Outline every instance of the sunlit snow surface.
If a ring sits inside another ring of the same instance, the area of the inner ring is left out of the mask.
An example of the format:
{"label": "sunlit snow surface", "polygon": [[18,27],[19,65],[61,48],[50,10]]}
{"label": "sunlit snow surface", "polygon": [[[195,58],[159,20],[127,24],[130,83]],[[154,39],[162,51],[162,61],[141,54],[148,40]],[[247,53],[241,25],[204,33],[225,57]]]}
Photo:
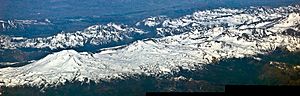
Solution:
{"label": "sunlit snow surface", "polygon": [[[300,38],[299,34],[300,22],[299,6],[287,6],[289,7],[269,8],[230,9],[223,8],[196,12],[179,18],[172,19],[165,17],[154,17],[148,18],[136,24],[136,28],[127,26],[123,27],[112,23],[104,26],[100,25],[91,26],[84,31],[79,31],[75,33],[61,33],[51,37],[30,39],[23,38],[18,42],[14,42],[13,37],[3,36],[0,42],[2,48],[17,48],[28,47],[39,48],[48,47],[52,49],[59,48],[82,46],[87,43],[96,45],[106,43],[111,40],[120,41],[130,37],[130,34],[147,34],[147,31],[138,28],[143,27],[154,28],[157,36],[162,38],[154,38],[136,41],[131,44],[118,47],[108,48],[104,49],[97,53],[79,52],[72,50],[65,50],[51,54],[33,63],[20,67],[11,67],[0,69],[0,84],[4,86],[29,85],[44,85],[51,86],[74,80],[83,81],[90,81],[109,80],[113,78],[121,78],[125,76],[129,76],[135,74],[146,74],[148,75],[155,74],[159,75],[164,74],[170,74],[179,70],[179,67],[191,70],[196,67],[200,67],[204,64],[208,64],[226,58],[238,58],[260,54],[265,54],[274,50],[278,47],[285,48],[290,51],[300,50]],[[94,27],[106,27],[111,27],[108,29]],[[285,31],[288,29],[295,33]],[[94,29],[100,29],[95,32]]]}

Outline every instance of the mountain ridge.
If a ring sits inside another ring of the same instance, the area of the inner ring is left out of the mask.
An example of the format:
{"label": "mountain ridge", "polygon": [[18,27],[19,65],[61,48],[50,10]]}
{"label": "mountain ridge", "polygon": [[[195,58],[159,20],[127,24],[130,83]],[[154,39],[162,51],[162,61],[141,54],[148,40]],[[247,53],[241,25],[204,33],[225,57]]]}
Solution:
{"label": "mountain ridge", "polygon": [[[243,9],[218,9],[195,12],[191,15],[184,16],[179,18],[166,20],[159,24],[155,23],[140,23],[137,25],[146,25],[143,27],[154,27],[156,34],[162,33],[161,38],[154,38],[139,40],[125,46],[111,48],[107,48],[95,53],[79,52],[72,50],[65,50],[48,55],[42,59],[27,65],[21,67],[13,68],[9,67],[0,69],[0,76],[1,86],[14,86],[21,85],[40,86],[42,85],[51,86],[74,80],[85,82],[90,81],[110,80],[113,78],[121,78],[137,74],[155,75],[159,76],[165,74],[171,74],[180,70],[180,68],[192,70],[222,59],[249,57],[259,54],[267,54],[278,48],[282,48],[291,51],[296,51],[300,49],[300,38],[297,34],[299,30],[300,15],[297,11],[298,7],[289,6],[270,9],[262,9],[258,8],[252,13],[248,13]],[[107,31],[112,34],[106,36],[111,36],[115,30],[123,32],[124,27],[112,25],[107,25],[113,31]],[[90,31],[102,26],[94,26],[87,29],[92,33],[98,31]],[[293,28],[295,34],[287,34],[286,32]],[[125,27],[126,30],[139,30]],[[290,12],[291,8],[296,11]],[[140,30],[139,34],[145,32]],[[257,20],[262,22],[255,23]],[[99,28],[106,31],[105,28]],[[283,18],[279,20],[275,18]],[[157,25],[162,24],[162,26]]]}

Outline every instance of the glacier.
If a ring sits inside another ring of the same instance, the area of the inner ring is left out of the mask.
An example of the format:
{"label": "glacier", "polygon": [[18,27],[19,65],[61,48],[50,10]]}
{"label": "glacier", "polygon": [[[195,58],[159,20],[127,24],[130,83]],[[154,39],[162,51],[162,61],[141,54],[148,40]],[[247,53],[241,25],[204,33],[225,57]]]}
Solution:
{"label": "glacier", "polygon": [[[95,53],[85,52],[78,52],[74,50],[64,50],[50,54],[43,58],[27,65],[19,67],[9,67],[0,69],[0,86],[17,86],[21,85],[38,86],[54,86],[63,84],[67,81],[79,81],[86,82],[93,81],[100,82],[100,80],[110,80],[114,78],[122,78],[128,76],[139,74],[154,75],[162,75],[180,71],[180,68],[192,70],[222,59],[249,57],[259,54],[266,54],[280,48],[290,51],[298,51],[300,48],[300,6],[291,6],[274,8],[256,7],[241,9],[229,9],[223,8],[194,12],[193,14],[184,16],[179,18],[170,18],[163,16],[148,18],[137,23],[136,27],[124,27],[111,23],[107,25],[98,25],[92,26],[86,29],[88,31],[80,31],[73,33],[63,33],[53,36],[45,38],[31,39],[21,38],[21,42],[15,42],[8,36],[2,36],[0,40],[1,44],[1,48],[17,48],[26,47],[41,48],[48,47],[52,49],[59,48],[82,46],[87,42],[97,45],[97,44],[108,43],[112,40],[117,41],[130,38],[132,34],[147,34],[147,29],[155,31],[156,36],[136,41],[130,44],[102,49]],[[105,30],[106,26],[114,30]],[[100,28],[101,31],[95,31]]]}

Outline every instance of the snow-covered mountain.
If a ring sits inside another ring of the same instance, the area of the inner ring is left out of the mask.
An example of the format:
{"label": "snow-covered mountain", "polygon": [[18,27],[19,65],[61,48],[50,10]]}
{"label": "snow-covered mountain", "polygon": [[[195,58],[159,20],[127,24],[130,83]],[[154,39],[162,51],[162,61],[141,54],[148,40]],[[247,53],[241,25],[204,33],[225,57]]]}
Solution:
{"label": "snow-covered mountain", "polygon": [[178,18],[172,19],[165,16],[161,16],[148,18],[143,20],[135,25],[139,26],[151,28],[156,30],[158,36],[169,36],[179,34],[186,32],[190,32],[192,30],[206,30],[211,29],[218,26],[226,28],[231,27],[231,28],[235,28],[244,29],[242,28],[248,26],[248,28],[260,28],[269,27],[275,24],[274,22],[280,20],[284,18],[289,14],[286,13],[292,13],[294,12],[299,13],[299,6],[298,5],[294,6],[282,7],[276,8],[254,7],[246,9],[229,9],[223,8],[211,10],[199,11],[194,13],[190,15],[188,15]]}
{"label": "snow-covered mountain", "polygon": [[52,24],[50,20],[49,19],[39,20],[20,20],[14,19],[16,20],[0,20],[0,31],[8,30],[12,29],[16,29],[18,28],[23,29],[28,26],[31,25],[48,25]]}
{"label": "snow-covered mountain", "polygon": [[94,25],[87,28],[82,31],[79,31],[71,33],[60,33],[56,35],[48,37],[42,38],[35,38],[29,39],[21,37],[0,36],[0,43],[1,41],[0,47],[4,49],[25,48],[45,48],[56,49],[61,48],[59,49],[71,48],[88,45],[93,45],[97,46],[98,45],[109,44],[115,42],[121,42],[128,41],[136,39],[136,37],[140,37],[145,34],[147,33],[143,31],[142,30],[130,27],[126,25],[119,25],[112,23],[110,23],[106,25]]}
{"label": "snow-covered mountain", "polygon": [[[77,52],[73,50],[65,50],[48,55],[42,59],[27,65],[21,67],[11,68],[11,67],[0,69],[0,84],[4,86],[28,85],[37,86],[44,85],[48,86],[62,84],[68,80],[70,81],[75,80],[86,82],[90,80],[96,81],[103,80],[109,80],[112,78],[121,78],[135,74],[145,74],[152,75],[170,74],[179,70],[179,67],[191,70],[213,62],[228,58],[238,58],[251,56],[259,54],[265,54],[278,48],[282,48],[292,52],[300,49],[300,37],[299,33],[300,29],[300,19],[299,6],[287,6],[289,7],[271,8],[265,8],[233,9],[227,9],[223,8],[196,12],[191,15],[184,16],[176,19],[162,18],[146,19],[136,25],[155,29],[157,33],[168,37],[146,39],[137,41],[132,44],[103,49],[97,53]],[[135,28],[119,27],[113,24],[105,26],[93,26],[86,29],[87,31],[72,33],[62,34],[47,38],[41,38],[46,41],[35,45],[41,45],[48,46],[50,45],[57,46],[62,43],[52,43],[55,42],[66,42],[66,45],[70,46],[84,45],[86,38],[94,45],[103,40],[123,40],[121,39],[113,39],[111,37],[126,38],[127,34],[132,34],[135,32],[141,34],[145,32]],[[105,29],[108,27],[118,31],[118,33],[114,33]],[[98,39],[95,37],[105,37],[105,39]],[[118,35],[121,33],[126,33],[126,35]],[[97,33],[97,29],[103,30]],[[35,42],[26,39],[27,42]],[[90,36],[93,33],[99,34]],[[95,43],[91,42],[95,39]],[[103,35],[103,32],[108,35]]]}

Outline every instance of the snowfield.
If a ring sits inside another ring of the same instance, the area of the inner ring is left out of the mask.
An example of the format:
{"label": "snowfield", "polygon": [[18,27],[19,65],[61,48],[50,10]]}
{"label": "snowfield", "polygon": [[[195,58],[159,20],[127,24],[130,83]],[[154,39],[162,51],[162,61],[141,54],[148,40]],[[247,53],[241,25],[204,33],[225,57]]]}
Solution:
{"label": "snowfield", "polygon": [[[53,86],[65,83],[67,81],[79,80],[83,82],[105,80],[109,80],[113,78],[121,78],[135,74],[145,74],[149,75],[154,74],[161,75],[179,71],[179,67],[191,70],[222,59],[231,58],[238,58],[247,57],[259,54],[265,54],[279,48],[284,48],[290,51],[295,51],[300,49],[300,12],[299,6],[287,6],[289,7],[269,8],[229,9],[222,8],[218,9],[201,11],[178,18],[173,19],[165,17],[154,17],[148,18],[136,24],[137,27],[146,27],[155,29],[157,36],[161,36],[161,38],[151,38],[137,41],[131,44],[122,46],[103,49],[97,53],[77,52],[73,50],[65,50],[51,54],[33,63],[20,67],[10,67],[0,69],[0,82],[1,86],[15,86],[19,85],[42,86]],[[48,47],[53,48],[69,46],[84,46],[84,41],[88,38],[92,44],[105,43],[110,43],[106,40],[113,40],[116,36],[118,41],[128,37],[128,35],[117,35],[123,33],[129,34],[133,33],[143,34],[147,31],[135,28],[124,28],[110,23],[111,30],[109,30],[93,31],[104,26],[93,26],[86,29],[87,31],[73,33],[59,34],[55,36],[47,38],[41,38],[41,42],[36,43],[36,41],[29,39],[22,43],[14,45],[9,39],[0,39],[2,48],[8,48],[29,46],[38,48],[43,47]],[[108,35],[103,35],[104,31]]]}

